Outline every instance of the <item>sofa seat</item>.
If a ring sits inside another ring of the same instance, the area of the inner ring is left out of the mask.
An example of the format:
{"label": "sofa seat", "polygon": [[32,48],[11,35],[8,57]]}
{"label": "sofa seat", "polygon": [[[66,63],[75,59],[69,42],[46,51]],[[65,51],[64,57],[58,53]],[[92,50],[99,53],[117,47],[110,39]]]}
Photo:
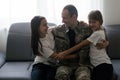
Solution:
{"label": "sofa seat", "polygon": [[112,65],[113,63],[114,70],[117,75],[117,80],[120,80],[120,60],[112,60]]}
{"label": "sofa seat", "polygon": [[31,72],[30,67],[32,63],[33,62],[7,62],[1,67],[0,72],[0,80],[30,80],[30,70]]}

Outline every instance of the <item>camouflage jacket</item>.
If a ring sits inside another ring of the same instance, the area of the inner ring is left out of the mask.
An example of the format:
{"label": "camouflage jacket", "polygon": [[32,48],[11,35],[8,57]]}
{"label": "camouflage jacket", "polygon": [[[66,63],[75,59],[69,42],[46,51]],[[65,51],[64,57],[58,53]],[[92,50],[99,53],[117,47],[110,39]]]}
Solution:
{"label": "camouflage jacket", "polygon": [[[54,36],[55,42],[55,48],[56,52],[58,52],[66,50],[70,48],[69,42],[70,42],[67,34],[67,30],[65,26],[66,25],[62,25],[60,26],[59,26],[54,29],[53,28],[53,32],[52,30]],[[60,62],[61,65],[69,65],[67,66],[72,65],[76,65],[80,64],[84,65],[87,64],[88,66],[89,60],[89,45],[84,47],[83,47],[77,51],[73,53],[76,54],[76,52],[79,56],[79,60],[78,58],[74,59],[63,60],[61,61]],[[78,44],[79,43],[91,35],[92,31],[88,26],[84,26],[79,23],[74,30],[76,34],[75,37],[75,43]]]}

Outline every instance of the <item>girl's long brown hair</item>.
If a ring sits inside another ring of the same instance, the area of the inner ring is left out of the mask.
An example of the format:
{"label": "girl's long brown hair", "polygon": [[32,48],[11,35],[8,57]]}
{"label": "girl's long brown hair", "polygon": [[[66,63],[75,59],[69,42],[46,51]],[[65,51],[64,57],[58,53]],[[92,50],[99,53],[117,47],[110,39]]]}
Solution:
{"label": "girl's long brown hair", "polygon": [[34,55],[39,55],[40,54],[38,50],[38,43],[40,43],[41,47],[41,52],[42,50],[42,45],[40,41],[39,42],[40,35],[39,28],[41,24],[41,22],[44,18],[45,20],[45,17],[37,16],[35,16],[31,21],[31,45],[33,52]]}

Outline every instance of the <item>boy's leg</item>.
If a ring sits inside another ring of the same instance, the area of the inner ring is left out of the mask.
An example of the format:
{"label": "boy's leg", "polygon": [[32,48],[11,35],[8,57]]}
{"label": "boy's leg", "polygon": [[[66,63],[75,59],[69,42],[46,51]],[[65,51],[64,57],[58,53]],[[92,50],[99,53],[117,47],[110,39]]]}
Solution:
{"label": "boy's leg", "polygon": [[72,68],[68,66],[62,66],[58,67],[58,68],[56,72],[56,77],[55,75],[56,80],[70,80],[70,77],[72,73]]}
{"label": "boy's leg", "polygon": [[78,67],[75,72],[75,76],[76,80],[90,80],[90,69],[88,67],[82,66],[80,67]]}
{"label": "boy's leg", "polygon": [[92,80],[112,80],[113,70],[112,64],[108,64],[104,63],[102,64],[101,64],[97,66],[94,68],[93,67]]}

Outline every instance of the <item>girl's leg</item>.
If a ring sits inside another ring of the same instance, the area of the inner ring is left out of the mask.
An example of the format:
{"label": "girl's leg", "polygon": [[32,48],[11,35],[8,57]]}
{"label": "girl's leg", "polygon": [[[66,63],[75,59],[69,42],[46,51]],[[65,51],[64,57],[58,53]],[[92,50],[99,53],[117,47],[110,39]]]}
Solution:
{"label": "girl's leg", "polygon": [[47,80],[45,79],[46,77],[46,71],[43,64],[38,64],[40,63],[33,65],[33,66],[31,74],[31,80]]}

